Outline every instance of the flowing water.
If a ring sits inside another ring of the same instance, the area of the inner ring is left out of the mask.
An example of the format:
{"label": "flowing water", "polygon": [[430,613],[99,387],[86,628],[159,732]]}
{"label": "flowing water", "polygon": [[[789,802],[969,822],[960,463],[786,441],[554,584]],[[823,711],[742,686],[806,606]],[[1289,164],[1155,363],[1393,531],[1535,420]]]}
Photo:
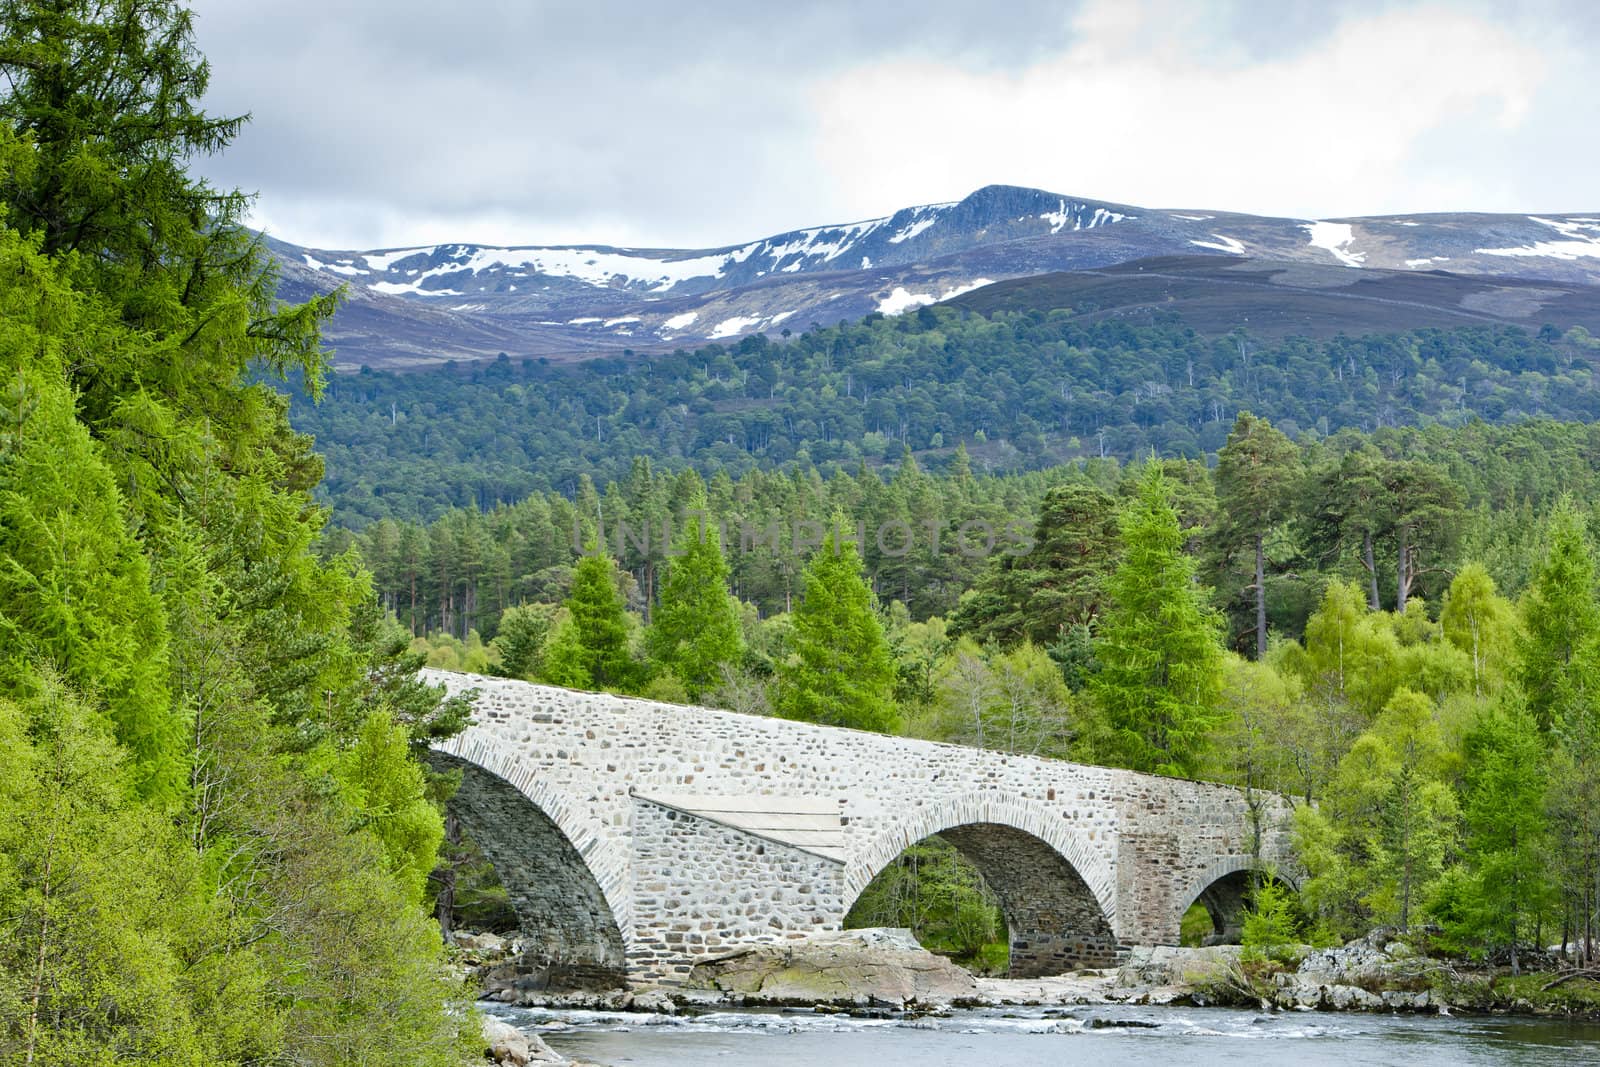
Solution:
{"label": "flowing water", "polygon": [[1116,1006],[1019,1008],[961,1011],[938,1017],[874,1019],[820,1013],[736,1011],[685,1017],[614,1012],[552,1011],[486,1005],[484,1010],[543,1037],[553,1049],[575,1058],[620,1067],[704,1067],[710,1065],[853,1067],[1032,1067],[1148,1065],[1195,1067],[1410,1065],[1420,1064],[1600,1067],[1600,1025],[1505,1017],[1312,1013]]}

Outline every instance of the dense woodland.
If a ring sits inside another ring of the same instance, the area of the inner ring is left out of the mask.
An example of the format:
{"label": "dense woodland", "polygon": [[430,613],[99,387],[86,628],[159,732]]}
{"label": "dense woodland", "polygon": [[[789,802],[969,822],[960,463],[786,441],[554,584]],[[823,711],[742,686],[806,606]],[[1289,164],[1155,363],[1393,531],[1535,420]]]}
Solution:
{"label": "dense woodland", "polygon": [[356,527],[374,519],[431,520],[450,507],[488,508],[549,489],[574,496],[584,475],[600,484],[627,479],[635,456],[674,470],[693,465],[703,474],[818,468],[823,473],[896,462],[906,447],[930,470],[946,470],[962,443],[979,472],[1020,472],[1086,458],[1205,457],[1220,449],[1239,411],[1250,409],[1305,445],[1345,429],[1550,419],[1588,422],[1600,417],[1600,385],[1593,376],[1600,343],[1581,330],[1472,329],[1312,340],[1261,341],[1244,334],[1204,337],[1169,316],[1153,327],[1108,320],[1084,326],[1067,310],[981,315],[936,306],[898,317],[875,316],[778,340],[759,335],[690,352],[595,359],[570,366],[512,359],[404,375],[363,370],[334,376],[317,404],[297,397],[291,419],[316,439],[329,464],[325,491],[340,523]]}
{"label": "dense woodland", "polygon": [[437,802],[451,783],[428,780],[412,749],[462,726],[464,711],[417,682],[405,634],[377,610],[368,577],[352,559],[323,559],[312,551],[326,516],[311,500],[322,464],[288,423],[282,395],[253,380],[289,372],[316,388],[325,369],[316,334],[333,301],[283,306],[258,236],[241,225],[246,198],[194,179],[185,164],[228,143],[243,121],[201,112],[208,68],[193,49],[190,15],[169,0],[50,2],[0,2],[0,598],[0,1020],[0,1061],[8,1064],[337,1065],[399,1063],[456,1067],[477,1050],[474,1020],[445,964],[428,881],[443,831]]}

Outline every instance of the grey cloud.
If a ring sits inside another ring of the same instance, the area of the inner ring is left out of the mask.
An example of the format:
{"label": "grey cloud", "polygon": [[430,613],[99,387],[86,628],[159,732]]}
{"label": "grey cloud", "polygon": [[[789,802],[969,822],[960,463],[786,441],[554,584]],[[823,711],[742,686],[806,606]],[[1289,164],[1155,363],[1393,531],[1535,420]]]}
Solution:
{"label": "grey cloud", "polygon": [[795,224],[795,204],[819,201],[804,155],[807,87],[843,66],[886,55],[919,55],[980,70],[1027,63],[1063,42],[1071,9],[1058,3],[1018,3],[994,9],[942,0],[919,4],[813,3],[772,7],[737,2],[676,5],[487,3],[461,7],[411,2],[233,4],[212,1],[197,5],[199,45],[213,63],[212,110],[251,112],[254,119],[229,153],[202,165],[212,179],[261,193],[263,213],[316,231],[281,234],[305,242],[376,240],[390,218],[526,220],[507,241],[608,236],[606,229],[686,244],[728,241]]}
{"label": "grey cloud", "polygon": [[[851,159],[816,160],[814,94],[848,71],[892,60],[912,60],[991,77],[1025,69],[1070,47],[1077,3],[868,2],[532,3],[503,0],[454,5],[414,0],[281,0],[270,5],[198,0],[198,42],[213,63],[212,110],[253,112],[253,120],[227,155],[201,163],[213,180],[259,192],[261,213],[285,239],[335,248],[453,239],[530,243],[576,241],[697,246],[730,243],[799,226],[896,209],[910,193],[861,191],[868,183],[845,181]],[[1505,201],[1579,206],[1600,152],[1585,140],[1595,98],[1586,63],[1566,62],[1520,129],[1498,133],[1464,120],[1434,132],[1417,146],[1416,196],[1453,189],[1505,189]],[[1223,68],[1283,60],[1313,52],[1343,20],[1415,5],[1373,0],[1214,0],[1203,7],[1171,0],[1144,0],[1147,22],[1136,31],[1158,41],[1176,17],[1197,37],[1194,53]],[[1520,27],[1593,59],[1600,33],[1600,6],[1581,0],[1539,5],[1463,0],[1455,5]],[[1006,180],[1028,149],[1019,144],[1017,159],[993,158],[991,180]],[[969,191],[925,170],[924,186],[955,197]],[[916,109],[919,100],[891,100],[872,123],[895,124],[894,108]],[[1188,203],[1181,168],[1171,175],[1171,203]],[[1230,206],[1248,210],[1254,187],[1240,184],[1239,198]],[[1094,125],[1095,116],[1073,114],[1067,128]],[[1119,198],[1118,189],[1058,190]],[[1236,134],[1215,115],[1219,143]],[[959,143],[961,128],[938,133]]]}

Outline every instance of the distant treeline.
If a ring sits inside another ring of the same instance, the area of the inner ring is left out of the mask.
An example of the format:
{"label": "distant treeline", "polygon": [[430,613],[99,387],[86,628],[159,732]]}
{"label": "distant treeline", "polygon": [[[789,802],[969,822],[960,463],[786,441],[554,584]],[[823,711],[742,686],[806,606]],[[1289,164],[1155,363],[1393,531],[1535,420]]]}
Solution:
{"label": "distant treeline", "polygon": [[1588,422],[1600,417],[1600,393],[1592,371],[1598,343],[1585,332],[1482,328],[1312,340],[1263,341],[1241,334],[1203,337],[1172,316],[1147,327],[1112,321],[1083,324],[1068,310],[978,315],[951,308],[926,308],[894,319],[878,315],[778,341],[759,335],[694,351],[597,359],[570,366],[516,358],[407,375],[363,370],[334,377],[319,405],[294,397],[292,420],[315,437],[329,470],[321,491],[342,524],[358,527],[381,517],[426,522],[457,506],[484,510],[548,490],[575,497],[585,474],[598,484],[629,479],[634,456],[648,455],[660,467],[740,476],[756,469],[845,470],[895,463],[908,447],[929,470],[944,470],[962,443],[980,473],[1037,470],[1085,458],[1206,457],[1221,448],[1238,412],[1249,409],[1304,444],[1344,430],[1547,418]]}
{"label": "distant treeline", "polygon": [[[1096,458],[1023,474],[978,474],[959,450],[945,471],[932,474],[907,454],[895,466],[823,473],[811,465],[786,472],[751,470],[736,477],[721,469],[708,480],[636,457],[626,477],[599,487],[583,476],[573,497],[552,490],[486,511],[457,507],[428,524],[383,519],[355,532],[336,527],[327,535],[329,551],[357,546],[384,602],[415,633],[494,636],[500,613],[512,605],[563,600],[580,550],[574,531],[604,531],[606,547],[622,567],[631,608],[645,616],[658,595],[661,574],[698,520],[687,512],[703,490],[710,523],[724,528],[730,592],[765,617],[792,609],[809,541],[836,524],[860,542],[866,576],[883,603],[901,601],[912,619],[951,615],[987,571],[1020,566],[1018,530],[1045,553],[1050,530],[1038,528],[1041,500],[1052,486],[1082,484],[1125,499],[1133,492],[1125,464]],[[1563,490],[1583,499],[1600,499],[1600,427],[1546,421],[1495,427],[1477,422],[1462,426],[1346,431],[1296,451],[1280,514],[1273,516],[1263,548],[1273,631],[1297,636],[1328,580],[1358,580],[1386,606],[1399,600],[1401,539],[1406,543],[1408,594],[1435,601],[1464,557],[1483,562],[1501,589],[1514,593],[1526,584],[1540,516]],[[1236,531],[1254,521],[1218,504],[1214,471],[1201,461],[1169,460],[1164,464],[1219,604],[1233,611],[1235,645],[1249,643],[1251,564]],[[670,523],[679,534],[673,544],[658,535]],[[985,529],[996,533],[992,551],[982,541]]]}

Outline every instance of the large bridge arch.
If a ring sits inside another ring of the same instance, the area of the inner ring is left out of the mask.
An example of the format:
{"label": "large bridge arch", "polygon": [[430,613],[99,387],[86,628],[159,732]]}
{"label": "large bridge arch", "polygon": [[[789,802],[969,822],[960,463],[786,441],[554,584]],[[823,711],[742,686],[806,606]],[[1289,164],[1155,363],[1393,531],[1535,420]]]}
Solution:
{"label": "large bridge arch", "polygon": [[938,833],[979,870],[998,898],[1007,923],[1013,978],[1064,973],[1077,967],[1110,965],[1118,959],[1119,948],[1114,931],[1115,907],[1114,882],[1105,863],[1086,842],[1041,807],[1024,802],[967,794],[919,808],[892,828],[875,836],[847,860],[844,873],[846,906],[853,905],[870,882],[912,844]]}
{"label": "large bridge arch", "polygon": [[622,888],[627,871],[611,844],[572,802],[509,762],[481,750],[469,758],[436,749],[428,757],[437,770],[460,772],[461,784],[448,804],[494,867],[516,912],[527,961],[550,968],[564,984],[615,984],[626,976],[626,932],[630,930],[630,901]]}

